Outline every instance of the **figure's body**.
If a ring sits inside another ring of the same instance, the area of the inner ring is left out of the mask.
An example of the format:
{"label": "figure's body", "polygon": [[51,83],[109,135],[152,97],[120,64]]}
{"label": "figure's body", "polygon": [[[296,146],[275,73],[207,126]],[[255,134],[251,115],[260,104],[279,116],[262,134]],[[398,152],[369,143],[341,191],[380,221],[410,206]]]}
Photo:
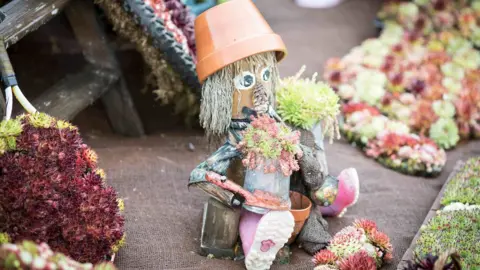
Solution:
{"label": "figure's body", "polygon": [[[199,80],[203,83],[200,119],[208,137],[224,138],[226,142],[205,161],[198,165],[191,173],[189,186],[195,186],[205,191],[229,207],[238,207],[242,205],[262,207],[271,210],[264,215],[243,210],[240,220],[240,235],[248,269],[267,269],[275,257],[276,253],[287,241],[293,230],[293,217],[289,211],[289,205],[272,198],[266,198],[263,193],[251,193],[244,189],[242,176],[245,168],[236,165],[234,174],[236,179],[226,179],[234,161],[243,158],[236,145],[242,140],[242,133],[250,124],[250,115],[267,115],[278,122],[282,122],[274,109],[274,91],[279,82],[277,61],[284,57],[286,50],[279,36],[273,33],[250,0],[233,0],[208,10],[197,18],[196,27],[197,48],[199,61],[197,65]],[[305,225],[298,239],[308,252],[313,253],[326,246],[330,238],[326,230],[327,224],[321,214],[322,210],[332,216],[339,216],[349,206],[355,202],[358,191],[358,179],[354,170],[347,170],[340,179],[326,175],[326,163],[321,164],[322,158],[316,153],[321,153],[321,147],[301,145],[304,155],[299,161],[301,173],[301,183],[304,187],[304,191],[317,205]],[[238,10],[244,11],[239,15]]]}

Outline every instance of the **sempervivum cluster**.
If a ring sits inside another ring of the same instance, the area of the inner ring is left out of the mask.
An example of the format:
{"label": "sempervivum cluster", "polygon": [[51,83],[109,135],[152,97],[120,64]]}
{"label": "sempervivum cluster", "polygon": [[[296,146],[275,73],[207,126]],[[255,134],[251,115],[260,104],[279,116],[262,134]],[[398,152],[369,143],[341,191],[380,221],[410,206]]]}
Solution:
{"label": "sempervivum cluster", "polygon": [[377,229],[377,225],[373,221],[361,219],[363,220],[356,220],[353,225],[343,229],[334,236],[325,250],[322,250],[314,255],[312,260],[315,265],[315,270],[337,269],[342,270],[374,270],[379,268],[393,259],[393,248],[387,235]]}
{"label": "sempervivum cluster", "polygon": [[433,270],[437,269],[448,270],[461,270],[460,258],[459,254],[452,250],[453,251],[448,251],[444,252],[439,256],[428,254],[422,257],[416,256],[413,261],[409,261],[405,267],[401,270],[416,270],[420,269],[425,270]]}
{"label": "sempervivum cluster", "polygon": [[0,269],[9,270],[21,269],[26,270],[50,270],[54,269],[59,270],[116,270],[116,267],[111,263],[106,262],[95,265],[95,266],[90,263],[82,264],[68,257],[61,253],[53,252],[45,242],[38,245],[31,241],[24,241],[18,244],[3,244],[0,248]]}
{"label": "sempervivum cluster", "polygon": [[0,217],[0,232],[8,237],[11,242],[30,240],[47,243],[54,251],[63,253],[80,262],[96,263],[103,260],[109,255],[117,251],[124,241],[124,219],[120,212],[123,204],[117,198],[116,191],[104,182],[105,173],[97,167],[97,157],[94,151],[83,143],[77,128],[64,121],[57,120],[44,114],[38,113],[31,115],[24,115],[0,123]]}
{"label": "sempervivum cluster", "polygon": [[444,150],[439,148],[434,142],[427,138],[418,136],[414,134],[400,134],[393,132],[385,132],[377,135],[377,137],[369,142],[364,150],[367,156],[374,158],[382,164],[390,168],[407,174],[414,175],[437,176],[443,168],[446,162],[446,155]]}
{"label": "sempervivum cluster", "polygon": [[399,121],[392,120],[383,115],[374,107],[361,103],[349,103],[344,105],[342,109],[345,119],[342,130],[346,137],[349,141],[358,145],[365,151],[366,155],[375,159],[382,164],[393,169],[406,174],[417,175],[425,175],[434,176],[441,172],[446,162],[446,156],[445,151],[441,149],[430,139],[410,133],[409,127],[403,123]]}
{"label": "sempervivum cluster", "polygon": [[324,133],[330,135],[330,142],[332,142],[334,137],[339,138],[339,134],[337,116],[340,112],[339,98],[335,93],[330,86],[324,83],[316,81],[316,73],[309,79],[300,78],[305,70],[304,65],[295,76],[283,79],[281,86],[276,92],[277,110],[283,120],[296,127],[309,130],[318,122],[322,122]]}
{"label": "sempervivum cluster", "polygon": [[180,0],[164,0],[165,6],[169,12],[171,16],[173,22],[183,33],[186,38],[190,51],[190,53],[195,60],[196,46],[194,30],[194,19],[187,6]]}
{"label": "sempervivum cluster", "polygon": [[442,205],[448,205],[454,203],[459,203],[475,205],[480,205],[480,196],[477,195],[480,193],[480,158],[472,158],[467,161],[465,165],[447,184],[441,201]]}
{"label": "sempervivum cluster", "polygon": [[178,43],[183,45],[184,50],[189,52],[193,59],[195,59],[196,50],[193,25],[193,20],[187,7],[179,0],[145,0],[145,4],[149,5],[154,11],[157,16],[163,20],[166,29],[171,33],[172,33]]}
{"label": "sempervivum cluster", "polygon": [[476,50],[471,42],[454,31],[444,31],[424,36],[411,36],[395,23],[388,23],[379,38],[367,40],[340,59],[332,59],[327,62],[324,76],[328,83],[334,86],[343,102],[363,102],[375,107],[388,117],[406,123],[414,133],[432,138],[443,149],[453,148],[460,140],[480,136],[480,122],[480,52]]}
{"label": "sempervivum cluster", "polygon": [[376,138],[378,134],[388,131],[395,132],[402,134],[408,134],[410,131],[408,126],[399,121],[392,120],[381,114],[376,108],[363,103],[348,103],[343,106],[342,110],[345,117],[345,122],[341,129],[346,135],[348,140],[357,144],[363,147],[368,144],[369,141]]}
{"label": "sempervivum cluster", "polygon": [[462,207],[453,207],[450,209],[439,210],[436,215],[425,225],[420,228],[420,236],[417,240],[414,253],[421,257],[431,254],[438,255],[450,250],[456,250],[461,257],[460,262],[463,269],[478,269],[480,266],[480,245],[478,245],[478,239],[480,239],[480,231],[478,228],[478,221],[480,218],[480,208],[468,206]]}
{"label": "sempervivum cluster", "polygon": [[262,115],[256,118],[252,116],[252,120],[251,124],[243,133],[243,140],[238,143],[237,147],[245,156],[242,161],[244,166],[252,170],[263,168],[265,173],[274,173],[278,170],[286,176],[290,176],[293,171],[298,171],[299,169],[297,158],[301,157],[303,154],[299,146],[300,138],[300,132],[291,130],[285,125],[277,122],[272,118],[266,115]]}
{"label": "sempervivum cluster", "polygon": [[480,43],[480,1],[476,0],[457,1],[449,0],[417,0],[415,1],[393,2],[393,1],[385,3],[378,14],[379,19],[386,21],[393,21],[398,23],[413,35],[428,35],[435,31],[457,31],[463,36],[475,43],[478,47]]}

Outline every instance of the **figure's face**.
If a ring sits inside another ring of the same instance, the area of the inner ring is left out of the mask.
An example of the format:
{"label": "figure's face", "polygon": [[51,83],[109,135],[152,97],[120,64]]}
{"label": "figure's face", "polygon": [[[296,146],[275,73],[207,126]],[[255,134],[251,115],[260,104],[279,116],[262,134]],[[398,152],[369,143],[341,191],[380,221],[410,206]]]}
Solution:
{"label": "figure's face", "polygon": [[244,118],[241,112],[243,107],[248,107],[261,112],[268,107],[269,103],[273,94],[272,79],[272,68],[274,63],[270,64],[261,64],[253,66],[253,67],[246,64],[242,66],[241,71],[233,78],[233,82],[235,90],[233,96],[232,118]]}

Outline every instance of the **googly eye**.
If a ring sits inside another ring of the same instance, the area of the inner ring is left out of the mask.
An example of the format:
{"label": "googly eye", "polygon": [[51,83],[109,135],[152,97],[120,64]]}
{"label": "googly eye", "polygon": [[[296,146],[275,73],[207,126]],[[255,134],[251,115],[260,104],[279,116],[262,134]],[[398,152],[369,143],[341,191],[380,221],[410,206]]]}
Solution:
{"label": "googly eye", "polygon": [[261,77],[263,81],[268,82],[271,78],[271,72],[270,67],[266,67],[268,68],[264,68],[261,72]]}
{"label": "googly eye", "polygon": [[251,88],[255,85],[255,77],[253,73],[249,72],[241,72],[243,73],[235,77],[234,81],[236,89],[241,90],[247,90]]}

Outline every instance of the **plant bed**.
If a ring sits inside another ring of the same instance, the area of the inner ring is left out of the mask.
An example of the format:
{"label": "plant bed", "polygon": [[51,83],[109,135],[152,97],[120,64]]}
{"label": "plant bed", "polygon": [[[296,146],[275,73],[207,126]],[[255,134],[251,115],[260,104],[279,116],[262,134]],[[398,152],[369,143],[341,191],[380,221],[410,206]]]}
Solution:
{"label": "plant bed", "polygon": [[[449,248],[460,246],[458,254],[462,257],[468,254],[474,254],[471,249],[478,249],[478,246],[469,246],[467,242],[463,243],[461,239],[466,238],[462,234],[470,234],[473,232],[468,228],[479,227],[476,221],[480,216],[480,209],[460,210],[455,210],[459,205],[452,204],[458,202],[444,200],[444,196],[448,193],[448,189],[458,186],[455,182],[459,180],[459,176],[464,175],[465,173],[473,170],[473,167],[465,164],[478,165],[478,159],[471,159],[468,162],[458,161],[454,169],[443,186],[427,215],[419,230],[413,239],[410,246],[405,253],[396,270],[405,270],[409,262],[414,262],[416,253],[423,257],[427,251],[433,253],[438,252],[438,254],[431,254],[438,256],[443,252],[447,252]],[[470,257],[468,263],[479,263],[478,258]],[[460,205],[464,208],[470,206]],[[423,248],[418,244],[423,243]],[[478,234],[478,228],[474,231]],[[473,239],[471,236],[467,239]],[[434,242],[433,239],[439,239]],[[444,204],[448,202],[448,206]]]}
{"label": "plant bed", "polygon": [[446,161],[446,153],[428,138],[411,133],[409,127],[405,124],[399,121],[392,120],[384,115],[376,108],[364,103],[354,103],[350,102],[342,107],[342,111],[344,116],[341,127],[342,132],[348,141],[358,147],[369,157],[374,159],[384,166],[404,174],[417,176],[432,177],[438,176],[441,172]]}

